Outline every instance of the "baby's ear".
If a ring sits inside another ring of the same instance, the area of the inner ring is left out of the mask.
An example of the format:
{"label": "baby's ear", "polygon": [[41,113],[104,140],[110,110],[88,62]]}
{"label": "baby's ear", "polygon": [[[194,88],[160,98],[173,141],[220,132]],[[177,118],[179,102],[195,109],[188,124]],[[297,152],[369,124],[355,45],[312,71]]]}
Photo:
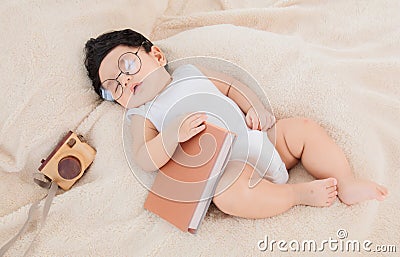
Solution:
{"label": "baby's ear", "polygon": [[164,66],[168,63],[167,62],[166,58],[164,54],[160,48],[154,45],[151,48],[151,52],[150,52],[152,55],[156,60],[159,64],[160,66]]}

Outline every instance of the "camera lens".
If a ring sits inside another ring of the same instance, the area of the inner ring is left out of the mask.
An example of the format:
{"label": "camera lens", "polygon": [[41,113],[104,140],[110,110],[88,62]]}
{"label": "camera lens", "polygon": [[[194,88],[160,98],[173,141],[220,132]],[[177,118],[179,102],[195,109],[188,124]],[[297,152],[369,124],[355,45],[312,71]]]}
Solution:
{"label": "camera lens", "polygon": [[76,157],[72,156],[67,156],[60,160],[58,164],[58,172],[61,177],[65,179],[72,179],[78,176],[81,172],[81,166],[80,162]]}

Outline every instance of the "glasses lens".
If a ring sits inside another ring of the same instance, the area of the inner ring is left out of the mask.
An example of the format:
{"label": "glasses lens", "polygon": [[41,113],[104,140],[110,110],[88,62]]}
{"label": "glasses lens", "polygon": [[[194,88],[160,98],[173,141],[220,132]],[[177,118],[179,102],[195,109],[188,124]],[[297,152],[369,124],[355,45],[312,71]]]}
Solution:
{"label": "glasses lens", "polygon": [[113,99],[117,100],[121,97],[123,93],[123,89],[121,84],[118,84],[117,89],[115,92],[115,98]]}
{"label": "glasses lens", "polygon": [[119,58],[119,62],[118,64],[119,68],[123,73],[132,75],[137,73],[138,72],[140,68],[141,62],[137,55],[134,54],[129,52],[124,54]]}
{"label": "glasses lens", "polygon": [[[115,100],[119,99],[122,95],[123,91],[122,86],[119,84],[117,80],[110,79],[105,81],[102,83],[102,87],[108,94],[106,95],[110,95],[111,93],[112,98]],[[109,97],[110,96],[106,97],[109,98]],[[110,99],[105,99],[108,100]]]}

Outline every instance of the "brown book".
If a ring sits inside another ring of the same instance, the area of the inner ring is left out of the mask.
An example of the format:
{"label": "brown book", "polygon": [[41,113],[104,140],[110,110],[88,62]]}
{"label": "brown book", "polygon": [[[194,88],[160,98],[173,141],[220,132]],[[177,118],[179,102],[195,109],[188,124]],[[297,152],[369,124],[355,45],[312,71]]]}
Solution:
{"label": "brown book", "polygon": [[205,122],[206,128],[201,132],[189,140],[179,144],[171,159],[163,166],[159,170],[150,191],[144,204],[144,208],[154,213],[183,231],[195,234],[206,214],[213,197],[217,184],[229,159],[232,145],[236,138],[236,134],[211,123]]}

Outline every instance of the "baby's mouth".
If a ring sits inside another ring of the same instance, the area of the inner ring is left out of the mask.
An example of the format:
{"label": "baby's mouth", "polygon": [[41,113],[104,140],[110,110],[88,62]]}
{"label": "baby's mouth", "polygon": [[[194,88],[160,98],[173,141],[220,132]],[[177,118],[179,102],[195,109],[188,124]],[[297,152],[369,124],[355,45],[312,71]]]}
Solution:
{"label": "baby's mouth", "polygon": [[130,88],[131,92],[135,95],[138,88],[142,83],[143,82],[137,82],[139,83],[135,83],[130,86]]}

